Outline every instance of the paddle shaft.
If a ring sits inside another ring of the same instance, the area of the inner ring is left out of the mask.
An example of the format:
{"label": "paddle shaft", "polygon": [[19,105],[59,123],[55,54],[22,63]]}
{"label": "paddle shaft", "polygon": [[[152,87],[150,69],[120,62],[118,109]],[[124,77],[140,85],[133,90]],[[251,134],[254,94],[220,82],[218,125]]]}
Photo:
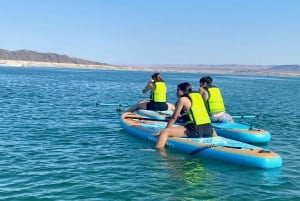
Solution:
{"label": "paddle shaft", "polygon": [[236,149],[242,149],[242,147],[233,146],[221,145],[209,144],[209,145],[201,147],[202,148],[198,148],[188,153],[192,155],[193,155],[198,153],[204,150],[215,147],[222,147]]}
{"label": "paddle shaft", "polygon": [[152,121],[167,122],[168,122],[168,120],[162,119],[153,119],[141,117],[127,116],[129,117],[126,117],[124,118],[131,119],[145,120]]}
{"label": "paddle shaft", "polygon": [[[96,106],[112,106],[121,107],[125,107],[129,106],[128,104],[112,103],[102,103],[96,102]],[[232,115],[232,118],[235,119],[246,119],[257,118],[258,120],[258,116],[256,115]],[[157,119],[148,119],[151,120],[155,121]]]}
{"label": "paddle shaft", "polygon": [[258,118],[258,116],[256,115],[232,115],[231,117],[234,119],[248,119],[251,118],[249,119],[254,118]]}
{"label": "paddle shaft", "polygon": [[96,102],[96,106],[115,106],[119,107],[117,106],[122,107],[126,107],[129,105],[125,104],[111,103],[102,103]]}

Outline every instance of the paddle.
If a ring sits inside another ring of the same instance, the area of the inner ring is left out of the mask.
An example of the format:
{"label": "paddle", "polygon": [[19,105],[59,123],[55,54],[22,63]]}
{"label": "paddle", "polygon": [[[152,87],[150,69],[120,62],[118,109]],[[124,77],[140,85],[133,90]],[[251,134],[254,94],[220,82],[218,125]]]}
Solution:
{"label": "paddle", "polygon": [[191,155],[193,155],[202,151],[206,149],[211,148],[215,146],[214,144],[210,144],[206,146],[201,147],[203,148],[198,148],[188,153]]}
{"label": "paddle", "polygon": [[99,106],[113,106],[122,107],[126,107],[129,105],[127,104],[112,103],[104,103],[96,102],[96,106],[98,107]]}
{"label": "paddle", "polygon": [[[96,107],[107,106],[115,106],[119,108],[122,107],[126,107],[130,106],[128,104],[114,103],[104,103],[96,102]],[[234,119],[251,119],[255,118],[257,119],[259,118],[258,115],[232,115],[231,117]],[[155,120],[154,118],[153,120]]]}
{"label": "paddle", "polygon": [[197,154],[198,153],[209,148],[218,147],[216,146],[221,147],[229,148],[238,149],[242,149],[242,147],[233,146],[221,145],[209,144],[209,145],[201,147],[202,148],[198,148],[188,153],[191,155]]}
{"label": "paddle", "polygon": [[167,122],[170,120],[164,119],[155,119],[140,117],[128,116],[124,118],[129,119],[136,119],[141,120],[156,121],[163,122]]}
{"label": "paddle", "polygon": [[258,119],[258,115],[232,115],[231,117],[234,119],[249,119],[254,118]]}

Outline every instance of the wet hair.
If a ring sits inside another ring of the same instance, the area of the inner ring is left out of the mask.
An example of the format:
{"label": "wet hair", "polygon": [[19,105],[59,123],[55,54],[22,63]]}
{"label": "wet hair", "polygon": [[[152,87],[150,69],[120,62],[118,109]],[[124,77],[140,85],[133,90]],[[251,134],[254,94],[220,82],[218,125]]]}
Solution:
{"label": "wet hair", "polygon": [[211,85],[213,81],[213,79],[209,76],[205,76],[203,77],[198,81],[201,83],[205,83],[205,82],[209,85]]}
{"label": "wet hair", "polygon": [[181,83],[177,85],[177,88],[181,90],[182,92],[183,90],[184,95],[188,95],[192,90],[192,87],[190,83],[186,82],[182,83]]}
{"label": "wet hair", "polygon": [[161,77],[160,73],[155,73],[152,75],[152,79],[156,81],[162,81],[162,77]]}

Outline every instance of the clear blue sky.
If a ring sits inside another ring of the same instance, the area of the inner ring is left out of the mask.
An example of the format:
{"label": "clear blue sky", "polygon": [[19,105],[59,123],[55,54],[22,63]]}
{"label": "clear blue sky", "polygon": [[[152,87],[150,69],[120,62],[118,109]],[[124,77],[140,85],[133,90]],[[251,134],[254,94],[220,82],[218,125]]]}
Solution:
{"label": "clear blue sky", "polygon": [[41,52],[51,52],[91,60],[115,64],[256,64],[260,65],[283,64],[300,64],[300,0],[0,0],[0,49],[15,50],[26,49]]}

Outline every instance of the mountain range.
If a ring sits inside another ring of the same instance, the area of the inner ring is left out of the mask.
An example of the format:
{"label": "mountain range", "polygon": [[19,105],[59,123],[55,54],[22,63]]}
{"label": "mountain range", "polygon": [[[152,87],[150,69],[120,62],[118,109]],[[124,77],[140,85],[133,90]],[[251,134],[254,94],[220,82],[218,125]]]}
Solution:
{"label": "mountain range", "polygon": [[9,51],[4,49],[0,49],[0,59],[3,60],[7,60],[28,61],[42,62],[61,63],[79,64],[98,65],[107,65],[107,64],[88,60],[70,57],[66,55],[62,55],[54,53],[42,53],[29,50],[23,50]]}
{"label": "mountain range", "polygon": [[137,66],[129,65],[115,65],[71,57],[66,55],[62,55],[54,53],[42,53],[30,50],[21,50],[11,51],[3,49],[0,49],[0,65],[7,65],[8,63],[12,63],[11,66],[15,65],[18,66],[55,66],[59,67],[72,66],[84,67],[88,66],[92,66],[95,68],[102,68],[117,70],[130,70],[159,71],[196,72],[220,73],[247,74],[274,75],[285,75],[300,76],[300,65],[249,65],[227,64],[214,65],[198,64],[171,64],[149,65],[141,65]]}

